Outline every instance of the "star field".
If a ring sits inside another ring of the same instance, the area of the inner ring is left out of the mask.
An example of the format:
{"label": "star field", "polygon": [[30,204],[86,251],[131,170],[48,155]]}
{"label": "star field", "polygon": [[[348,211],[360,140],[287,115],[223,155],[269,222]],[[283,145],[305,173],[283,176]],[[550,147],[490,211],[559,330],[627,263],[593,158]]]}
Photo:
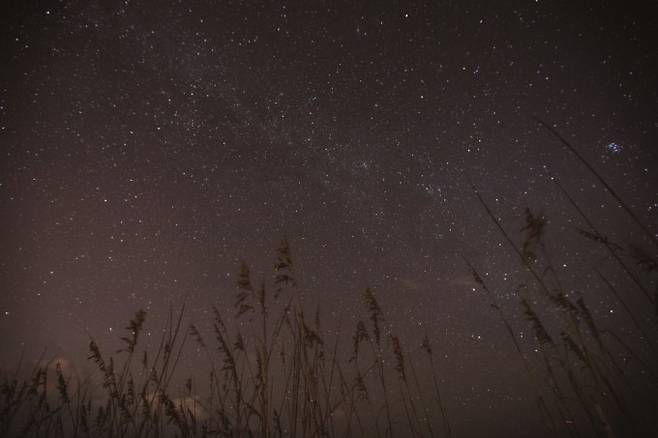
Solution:
{"label": "star field", "polygon": [[573,144],[656,235],[658,204],[656,17],[656,5],[603,2],[587,6],[540,1],[483,2],[475,1],[398,2],[102,1],[7,2],[3,5],[0,86],[0,216],[2,223],[0,318],[0,367],[10,368],[22,352],[35,357],[42,351],[84,362],[87,333],[109,343],[138,308],[147,310],[150,336],[156,337],[170,307],[186,303],[189,319],[205,319],[212,303],[228,310],[233,304],[239,261],[248,261],[255,275],[270,275],[278,242],[287,236],[307,302],[320,306],[328,322],[348,333],[362,315],[362,291],[372,286],[392,325],[408,340],[428,332],[442,358],[443,380],[455,410],[473,423],[461,427],[465,437],[492,430],[529,436],[533,423],[521,428],[507,417],[525,408],[528,388],[513,381],[521,366],[498,318],[470,274],[462,255],[477,267],[524,337],[531,332],[519,309],[523,267],[477,201],[470,184],[474,184],[511,235],[520,242],[526,206],[547,216],[548,250],[568,289],[581,291],[605,324],[628,324],[591,269],[605,258],[605,251],[574,232],[583,222],[553,183],[556,178],[613,240],[652,246],[578,159],[532,117],[542,119]]}

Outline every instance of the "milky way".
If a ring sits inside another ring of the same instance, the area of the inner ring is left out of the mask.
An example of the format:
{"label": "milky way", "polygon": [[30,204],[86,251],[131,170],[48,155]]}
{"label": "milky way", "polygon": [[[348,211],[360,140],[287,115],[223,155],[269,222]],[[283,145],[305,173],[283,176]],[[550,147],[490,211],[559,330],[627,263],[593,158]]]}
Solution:
{"label": "milky way", "polygon": [[393,328],[412,343],[427,331],[441,355],[444,382],[453,410],[476,425],[460,425],[466,436],[489,424],[503,435],[529,433],[508,415],[526,408],[528,388],[514,382],[522,364],[514,362],[514,345],[463,261],[467,258],[487,280],[501,306],[509,311],[516,332],[530,332],[519,306],[519,283],[529,282],[518,259],[477,200],[471,182],[513,238],[520,241],[526,207],[547,217],[548,250],[568,289],[582,292],[603,324],[629,324],[591,268],[607,264],[605,249],[585,240],[574,230],[584,222],[554,184],[557,179],[610,238],[651,248],[649,240],[579,160],[535,118],[553,126],[611,184],[647,228],[657,231],[657,122],[656,7],[625,4],[584,6],[541,1],[483,2],[271,2],[145,1],[3,2],[0,76],[1,214],[2,222],[0,321],[2,367],[13,367],[22,351],[34,358],[41,352],[83,361],[88,333],[104,342],[115,339],[135,310],[146,308],[150,330],[159,331],[169,309],[185,302],[190,319],[205,319],[211,304],[227,309],[233,305],[239,261],[248,262],[255,276],[270,275],[279,240],[288,238],[307,301],[320,307],[330,322],[349,332],[363,313],[362,291],[372,286]]}

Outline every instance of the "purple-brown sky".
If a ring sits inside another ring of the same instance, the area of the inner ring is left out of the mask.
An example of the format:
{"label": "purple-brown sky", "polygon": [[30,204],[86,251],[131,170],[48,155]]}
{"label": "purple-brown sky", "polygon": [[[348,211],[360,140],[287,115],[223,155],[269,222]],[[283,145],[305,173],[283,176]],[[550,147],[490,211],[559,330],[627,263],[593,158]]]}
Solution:
{"label": "purple-brown sky", "polygon": [[341,324],[349,332],[362,313],[362,292],[371,285],[395,330],[412,343],[426,330],[440,355],[449,408],[472,423],[459,426],[466,437],[487,429],[530,436],[533,423],[513,419],[530,404],[512,345],[484,293],[475,286],[461,255],[466,257],[484,274],[518,332],[530,332],[519,308],[518,284],[529,281],[515,256],[477,202],[470,179],[517,242],[526,206],[547,216],[547,247],[568,290],[583,295],[603,324],[626,327],[615,302],[592,269],[598,266],[630,288],[601,248],[577,235],[575,228],[584,224],[550,179],[556,177],[607,236],[656,250],[580,161],[532,117],[553,125],[601,173],[654,235],[658,227],[657,70],[658,8],[651,2],[457,1],[409,2],[343,1],[13,1],[3,2],[0,65],[0,216],[2,223],[0,262],[0,355],[3,368],[15,364],[22,349],[33,359],[46,347],[49,355],[84,359],[88,333],[102,341],[117,337],[137,308],[147,309],[149,329],[156,336],[170,306],[186,302],[190,319],[205,319],[212,303],[228,310],[233,302],[239,260],[247,260],[254,272],[270,273],[278,240],[287,235],[307,302],[319,305],[330,324]]}

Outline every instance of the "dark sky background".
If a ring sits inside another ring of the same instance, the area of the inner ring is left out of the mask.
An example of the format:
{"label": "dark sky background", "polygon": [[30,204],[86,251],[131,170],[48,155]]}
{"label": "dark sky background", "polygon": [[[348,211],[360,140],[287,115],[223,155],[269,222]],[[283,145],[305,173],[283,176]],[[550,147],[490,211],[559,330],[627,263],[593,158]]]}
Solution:
{"label": "dark sky background", "polygon": [[595,178],[533,116],[555,126],[610,183],[644,223],[655,232],[658,217],[657,76],[658,9],[655,2],[476,1],[391,2],[363,1],[7,1],[3,2],[0,65],[0,209],[2,250],[0,256],[0,365],[14,365],[22,349],[32,358],[42,351],[74,360],[84,358],[88,332],[102,342],[118,337],[135,310],[144,307],[154,337],[170,306],[187,302],[189,319],[205,319],[211,302],[227,310],[233,303],[238,262],[245,259],[256,272],[270,273],[278,240],[287,235],[308,302],[319,306],[330,323],[341,323],[347,333],[362,315],[362,292],[371,285],[395,330],[412,344],[427,330],[441,356],[449,409],[465,420],[458,427],[467,435],[482,428],[523,434],[515,417],[530,408],[513,348],[483,292],[476,290],[461,255],[468,257],[485,276],[519,331],[527,330],[513,287],[524,279],[519,263],[478,203],[468,182],[472,180],[510,233],[519,240],[525,206],[547,214],[549,251],[567,286],[583,294],[603,324],[624,325],[611,298],[592,273],[592,266],[606,264],[604,251],[573,232],[582,222],[549,179],[555,176],[606,233],[618,240],[652,247]]}

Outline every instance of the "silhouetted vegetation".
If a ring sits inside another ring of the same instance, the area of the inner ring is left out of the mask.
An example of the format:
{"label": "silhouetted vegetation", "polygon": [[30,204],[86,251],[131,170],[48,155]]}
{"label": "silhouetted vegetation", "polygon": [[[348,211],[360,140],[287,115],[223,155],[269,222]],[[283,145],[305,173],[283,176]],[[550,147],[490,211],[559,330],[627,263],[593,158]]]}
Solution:
{"label": "silhouetted vegetation", "polygon": [[[470,262],[466,261],[476,283],[486,292],[509,334],[531,380],[542,384],[536,395],[538,408],[544,414],[549,427],[557,434],[568,436],[653,436],[658,430],[656,415],[658,411],[658,382],[653,364],[657,363],[656,343],[656,316],[639,315],[626,303],[632,290],[621,293],[606,277],[599,273],[599,277],[613,293],[637,331],[629,335],[624,335],[609,328],[602,329],[590,309],[581,291],[564,288],[544,244],[546,219],[526,209],[525,216],[526,224],[521,230],[525,234],[519,246],[506,231],[479,192],[474,188],[475,194],[489,218],[497,227],[530,276],[529,283],[521,283],[516,289],[523,292],[520,307],[534,334],[536,355],[528,355],[522,350],[509,320],[502,312],[489,288]],[[656,260],[645,250],[629,244],[627,249],[602,234],[563,187],[556,180],[556,185],[589,229],[574,227],[574,231],[596,244],[602,245],[623,273],[650,306],[656,307],[656,298],[651,296],[644,284],[650,281],[648,277],[644,279],[628,265],[631,259],[646,276],[654,271]]]}
{"label": "silhouetted vegetation", "polygon": [[[302,305],[287,240],[278,249],[272,284],[273,295],[264,281],[254,286],[247,264],[240,265],[234,312],[226,316],[213,306],[212,333],[204,333],[195,325],[184,326],[184,307],[176,315],[172,312],[157,351],[153,354],[145,347],[140,350],[139,340],[146,318],[145,312],[140,309],[126,327],[127,335],[120,338],[124,346],[113,356],[105,353],[93,338],[89,342],[89,357],[99,372],[97,380],[79,381],[64,375],[59,364],[39,361],[26,381],[4,375],[2,385],[1,431],[3,436],[65,437],[234,436],[326,436],[399,436],[411,431],[413,436],[450,436],[450,428],[435,373],[433,389],[425,393],[418,382],[413,365],[406,362],[407,353],[399,337],[392,332],[373,292],[369,288],[364,292],[365,318],[357,323],[353,339],[353,355],[347,360],[340,360],[340,341],[346,338],[336,331],[331,337],[322,329],[320,309],[314,309],[314,319],[307,318],[308,310]],[[189,377],[182,388],[172,387],[173,378],[188,342],[193,342],[208,358],[210,373],[202,391]],[[434,368],[432,349],[427,338],[422,342],[422,353]],[[47,382],[54,366],[57,381],[54,387]],[[99,386],[104,393],[100,399],[89,394]],[[408,367],[413,371],[414,383],[409,380]]]}
{"label": "silhouetted vegetation", "polygon": [[[412,349],[393,331],[372,289],[363,292],[364,316],[344,332],[342,326],[324,330],[322,311],[303,302],[288,241],[284,240],[277,250],[272,276],[255,284],[248,264],[240,264],[234,307],[227,315],[213,306],[209,332],[185,322],[185,309],[171,311],[157,349],[151,351],[139,342],[148,315],[139,309],[120,339],[123,346],[115,355],[106,353],[93,338],[89,340],[89,359],[98,372],[84,379],[66,374],[59,363],[40,360],[24,379],[19,372],[2,376],[0,400],[0,436],[41,437],[283,437],[329,437],[374,436],[451,437],[455,420],[450,415],[450,402],[441,391],[441,374],[428,336],[411,341]],[[515,289],[520,296],[517,318],[498,303],[497,295],[469,259],[464,261],[478,287],[485,292],[533,386],[538,414],[554,436],[655,436],[658,432],[658,389],[656,335],[658,310],[651,315],[633,310],[629,302],[639,298],[656,309],[656,294],[647,287],[658,263],[650,250],[636,245],[621,245],[602,233],[567,191],[556,182],[558,188],[583,223],[573,229],[583,237],[583,244],[601,245],[633,287],[622,291],[602,272],[597,277],[620,305],[636,332],[620,333],[602,326],[588,304],[591,298],[563,286],[545,243],[550,230],[546,216],[526,208],[520,243],[507,230],[475,187],[474,193],[488,217],[517,256],[523,273]],[[208,378],[199,385],[196,378],[183,379],[179,370],[187,348],[193,346],[207,358]],[[518,321],[524,320],[534,336],[530,339],[522,336]],[[420,381],[416,370],[423,360],[427,371],[423,375],[429,382]],[[543,124],[576,154],[572,146],[551,128]]]}

